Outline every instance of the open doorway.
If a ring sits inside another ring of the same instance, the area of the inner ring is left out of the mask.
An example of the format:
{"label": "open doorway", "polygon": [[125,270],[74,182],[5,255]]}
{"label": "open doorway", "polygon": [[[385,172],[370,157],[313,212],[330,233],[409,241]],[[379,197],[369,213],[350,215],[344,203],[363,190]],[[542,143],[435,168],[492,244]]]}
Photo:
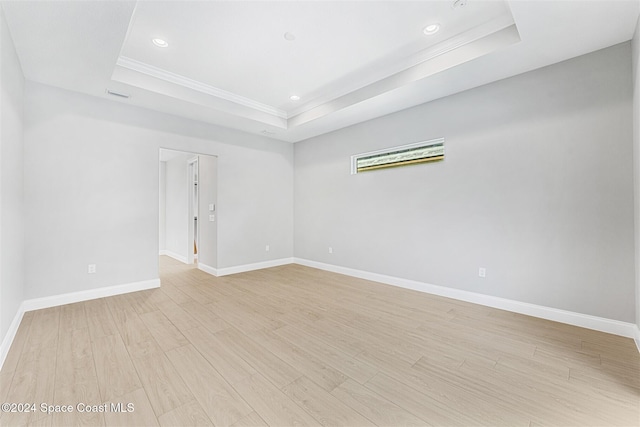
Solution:
{"label": "open doorway", "polygon": [[189,198],[188,206],[189,208],[188,217],[190,221],[188,232],[188,243],[190,246],[187,253],[187,263],[190,264],[197,263],[198,253],[198,215],[199,207],[198,184],[198,155],[188,161],[188,174],[189,180],[188,184]]}
{"label": "open doorway", "polygon": [[159,182],[160,193],[159,198],[159,241],[160,255],[166,255],[185,264],[193,264],[206,271],[216,270],[217,262],[217,157],[208,155],[164,149],[160,149]]}

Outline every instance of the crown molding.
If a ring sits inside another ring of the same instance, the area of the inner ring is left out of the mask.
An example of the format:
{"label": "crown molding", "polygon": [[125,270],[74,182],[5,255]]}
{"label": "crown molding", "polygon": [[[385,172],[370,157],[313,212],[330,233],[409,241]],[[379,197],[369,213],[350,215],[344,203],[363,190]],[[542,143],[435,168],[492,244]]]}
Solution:
{"label": "crown molding", "polygon": [[469,40],[465,43],[460,42],[432,53],[424,58],[415,65],[352,91],[344,95],[327,101],[321,104],[289,118],[287,122],[289,128],[297,127],[360,103],[365,102],[378,96],[387,93],[451,68],[478,58],[515,43],[521,41],[517,26],[513,24],[473,40]]}
{"label": "crown molding", "polygon": [[365,78],[358,72],[320,89],[317,96],[312,96],[310,101],[290,111],[287,117],[292,118],[313,109],[388,78],[453,51],[511,27],[515,28],[515,22],[511,14],[505,14],[471,28],[461,33],[402,58],[395,58],[391,61],[388,57],[368,66],[369,69]]}
{"label": "crown molding", "polygon": [[496,18],[402,58],[387,58],[370,66],[364,77],[360,71],[338,80],[314,93],[308,94],[312,100],[289,112],[277,108],[125,56],[118,57],[112,79],[135,86],[215,109],[228,114],[241,117],[283,130],[292,129],[410,84],[455,66],[488,54],[496,50],[520,41],[519,32],[510,13]]}
{"label": "crown molding", "polygon": [[284,111],[263,103],[242,96],[189,78],[124,56],[120,56],[117,61],[116,65],[134,71],[162,80],[231,102],[265,113],[284,119],[288,118],[287,113]]}

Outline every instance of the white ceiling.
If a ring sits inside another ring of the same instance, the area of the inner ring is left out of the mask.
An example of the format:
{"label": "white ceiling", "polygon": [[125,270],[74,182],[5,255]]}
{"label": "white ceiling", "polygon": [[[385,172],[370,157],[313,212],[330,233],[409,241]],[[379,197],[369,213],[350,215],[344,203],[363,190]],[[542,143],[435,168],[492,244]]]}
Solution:
{"label": "white ceiling", "polygon": [[[504,2],[471,2],[465,10],[454,10],[449,2],[299,2],[194,2],[185,7],[184,3],[142,2],[137,5],[121,55],[289,112],[298,106],[288,98],[297,93],[305,99],[314,97],[340,79],[352,74],[366,75],[372,64],[390,56],[400,59],[443,40],[446,34],[454,35],[467,30],[477,22],[484,22],[509,12]],[[421,31],[429,21],[451,23],[433,38],[426,37]],[[154,35],[169,41],[170,45],[167,49],[152,48],[149,37]],[[283,35],[288,31],[296,39],[288,42]],[[460,20],[461,14],[474,17]]]}
{"label": "white ceiling", "polygon": [[[31,1],[1,2],[26,79],[30,80],[287,141],[295,142],[389,113],[629,40],[632,36],[640,9],[640,1],[496,1],[466,0],[465,7],[454,7],[454,1],[259,1],[255,2],[233,1],[132,1]],[[427,37],[421,29],[434,22],[441,23],[440,32]],[[157,36],[170,44],[165,49],[154,46],[151,40]],[[131,95],[129,99],[116,98],[106,93],[107,89]],[[294,34],[295,41],[285,40],[285,33]],[[300,101],[290,101],[289,95],[300,95]]]}

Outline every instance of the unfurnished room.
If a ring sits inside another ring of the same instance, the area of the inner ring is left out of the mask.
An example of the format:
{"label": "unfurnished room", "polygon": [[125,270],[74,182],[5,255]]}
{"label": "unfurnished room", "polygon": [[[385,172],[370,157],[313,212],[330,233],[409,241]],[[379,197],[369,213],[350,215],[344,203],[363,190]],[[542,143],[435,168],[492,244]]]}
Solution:
{"label": "unfurnished room", "polygon": [[640,0],[228,1],[0,1],[0,426],[614,426],[640,426]]}

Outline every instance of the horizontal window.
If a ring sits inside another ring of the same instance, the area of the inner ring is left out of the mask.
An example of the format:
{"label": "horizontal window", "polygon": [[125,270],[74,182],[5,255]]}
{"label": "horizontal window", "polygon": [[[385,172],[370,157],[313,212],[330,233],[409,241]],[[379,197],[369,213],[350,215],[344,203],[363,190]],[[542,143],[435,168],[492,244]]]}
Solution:
{"label": "horizontal window", "polygon": [[351,173],[355,174],[360,172],[384,168],[394,167],[440,160],[444,160],[444,138],[437,139],[410,144],[351,156]]}

